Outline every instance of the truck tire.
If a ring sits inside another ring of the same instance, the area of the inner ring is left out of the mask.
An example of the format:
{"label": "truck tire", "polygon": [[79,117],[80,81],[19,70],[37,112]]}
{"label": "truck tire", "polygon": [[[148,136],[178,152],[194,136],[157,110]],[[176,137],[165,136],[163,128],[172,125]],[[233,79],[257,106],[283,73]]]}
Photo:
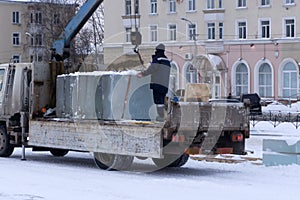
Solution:
{"label": "truck tire", "polygon": [[187,154],[182,154],[178,159],[178,155],[165,155],[163,159],[152,158],[153,161],[158,168],[162,169],[168,167],[180,167],[184,165],[188,161],[189,157],[189,155]]}
{"label": "truck tire", "polygon": [[7,135],[7,132],[5,128],[6,127],[0,126],[0,157],[7,157],[11,156],[14,150],[14,146],[11,144],[10,143],[10,138],[8,133]]}
{"label": "truck tire", "polygon": [[69,151],[64,149],[51,149],[50,152],[53,156],[58,157],[62,157],[68,154]]}
{"label": "truck tire", "polygon": [[132,156],[120,155],[95,152],[94,155],[94,159],[97,166],[102,169],[107,170],[117,170],[121,171],[124,170],[128,170],[131,166],[133,162],[134,157]]}
{"label": "truck tire", "polygon": [[184,154],[182,155],[176,160],[167,167],[180,167],[186,164],[189,158],[189,155],[188,154]]}

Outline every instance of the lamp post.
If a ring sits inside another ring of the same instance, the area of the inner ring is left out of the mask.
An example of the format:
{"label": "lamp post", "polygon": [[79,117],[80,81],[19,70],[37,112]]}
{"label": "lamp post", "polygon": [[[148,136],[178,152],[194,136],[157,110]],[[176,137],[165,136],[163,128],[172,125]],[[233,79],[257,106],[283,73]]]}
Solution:
{"label": "lamp post", "polygon": [[[30,62],[35,61],[36,57],[35,59],[36,55],[36,50],[34,46],[33,50],[31,47],[28,49],[29,53],[29,58]],[[32,44],[33,42],[34,44],[34,37],[31,33],[27,32],[25,32],[25,35],[29,37],[30,39],[30,47]],[[31,60],[31,55],[33,55],[33,60]],[[30,51],[32,50],[32,52]]]}
{"label": "lamp post", "polygon": [[[194,44],[193,61],[192,67],[190,71],[190,79],[191,83],[193,83],[197,82],[197,77],[195,81],[194,78],[194,73],[197,72],[196,64],[197,48],[197,40],[196,35],[197,37],[196,30],[196,25],[195,27],[195,33],[191,35],[193,38]],[[193,22],[186,18],[182,17],[181,20],[188,22],[191,25],[195,25]]]}

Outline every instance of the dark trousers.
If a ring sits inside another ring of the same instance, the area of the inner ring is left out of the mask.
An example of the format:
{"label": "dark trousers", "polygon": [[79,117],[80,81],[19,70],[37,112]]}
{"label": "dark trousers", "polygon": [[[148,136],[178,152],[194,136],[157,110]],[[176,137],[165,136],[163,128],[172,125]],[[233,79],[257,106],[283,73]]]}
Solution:
{"label": "dark trousers", "polygon": [[157,104],[164,104],[166,93],[162,93],[156,90],[153,90],[153,95],[154,103]]}
{"label": "dark trousers", "polygon": [[153,96],[154,102],[156,105],[157,113],[158,115],[157,120],[159,121],[163,121],[164,117],[164,104],[166,93],[162,93],[156,90],[153,90]]}

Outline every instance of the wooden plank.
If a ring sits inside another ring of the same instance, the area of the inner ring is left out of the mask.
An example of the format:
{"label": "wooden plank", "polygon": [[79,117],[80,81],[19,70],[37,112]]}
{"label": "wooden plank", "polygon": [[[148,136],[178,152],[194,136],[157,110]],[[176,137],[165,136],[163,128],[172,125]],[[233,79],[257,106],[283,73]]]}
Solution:
{"label": "wooden plank", "polygon": [[29,142],[28,144],[32,146],[58,148],[82,151],[110,153],[124,155],[128,155],[148,157],[158,158],[162,158],[162,140],[161,127],[158,125],[148,124],[120,123],[103,124],[98,122],[97,120],[73,121],[50,121],[48,120],[38,121],[30,120]]}

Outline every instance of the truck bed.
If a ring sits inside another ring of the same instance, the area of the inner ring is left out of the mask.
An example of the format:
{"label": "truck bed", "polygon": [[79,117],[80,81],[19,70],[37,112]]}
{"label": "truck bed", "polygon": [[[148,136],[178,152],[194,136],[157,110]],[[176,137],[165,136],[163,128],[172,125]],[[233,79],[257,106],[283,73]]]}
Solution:
{"label": "truck bed", "polygon": [[96,120],[74,120],[58,118],[52,118],[50,119],[39,119],[31,120],[30,123],[29,137],[30,139],[28,145],[33,146],[65,149],[78,151],[97,152],[110,153],[124,155],[141,156],[143,157],[162,158],[162,136],[161,131],[163,124],[154,122],[128,120],[124,121],[105,122]]}

